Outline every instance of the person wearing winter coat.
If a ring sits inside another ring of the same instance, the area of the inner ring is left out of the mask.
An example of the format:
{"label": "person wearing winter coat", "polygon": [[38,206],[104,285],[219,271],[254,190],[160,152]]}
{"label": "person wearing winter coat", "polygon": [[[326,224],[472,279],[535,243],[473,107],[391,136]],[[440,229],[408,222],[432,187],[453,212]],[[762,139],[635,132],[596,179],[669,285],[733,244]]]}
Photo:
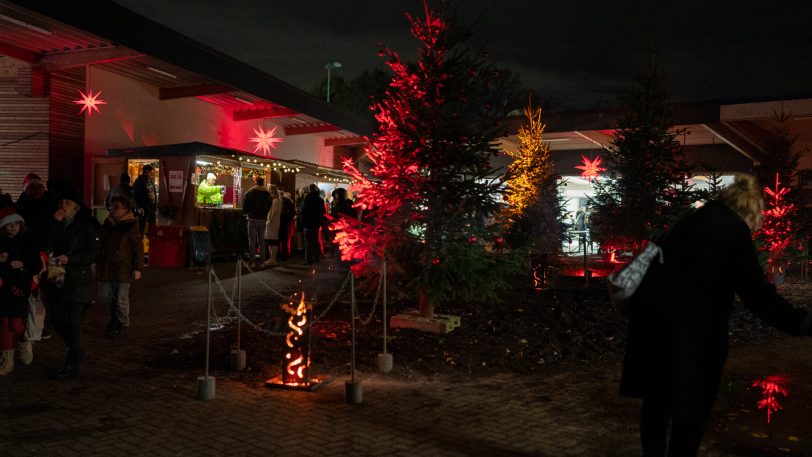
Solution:
{"label": "person wearing winter coat", "polygon": [[157,216],[158,194],[157,188],[153,180],[154,167],[148,164],[142,168],[142,173],[135,181],[133,185],[133,195],[135,203],[136,212],[139,220],[139,230],[144,236],[147,225],[152,226],[156,226]]}
{"label": "person wearing winter coat", "polygon": [[751,234],[761,226],[763,205],[761,189],[753,176],[737,175],[734,183],[722,190],[718,197],[676,223],[658,243],[663,251],[663,263],[653,261],[631,303],[626,353],[621,380],[620,395],[642,398],[641,439],[645,456],[695,456],[699,449],[704,427],[714,404],[728,350],[728,322],[732,311],[734,294],[738,295],[749,310],[769,324],[792,335],[812,335],[812,318],[807,310],[794,307],[778,294],[775,287],[767,282],[758,261]]}
{"label": "person wearing winter coat", "polygon": [[58,192],[58,208],[53,216],[54,220],[48,234],[49,244],[52,248],[52,257],[57,265],[64,267],[64,282],[60,288],[58,283],[49,285],[46,289],[46,302],[55,330],[69,347],[63,368],[52,375],[52,379],[61,380],[74,378],[79,374],[78,365],[84,353],[82,342],[82,323],[84,315],[92,304],[91,287],[91,266],[99,257],[99,224],[87,208],[83,207],[78,193],[67,187]]}
{"label": "person wearing winter coat", "polygon": [[264,184],[264,178],[257,176],[255,186],[244,195],[242,208],[244,214],[247,218],[248,242],[249,260],[253,265],[256,253],[258,247],[260,252],[260,262],[266,261],[266,250],[263,246],[267,215],[271,208],[271,196]]}
{"label": "person wearing winter coat", "polygon": [[130,176],[127,172],[120,174],[119,183],[108,192],[105,201],[105,208],[110,212],[112,205],[112,199],[117,196],[122,195],[129,199],[131,208],[136,209],[135,200],[132,187],[130,184]]}
{"label": "person wearing winter coat", "polygon": [[309,188],[309,192],[304,198],[300,215],[305,241],[305,258],[307,264],[318,263],[321,256],[320,239],[320,231],[325,222],[326,209],[324,200],[320,196],[319,189],[316,184],[310,184]]}
{"label": "person wearing winter coat", "polygon": [[296,216],[295,207],[289,192],[280,191],[282,198],[282,206],[280,218],[280,223],[279,238],[280,242],[279,255],[279,260],[285,261],[291,254],[290,244],[293,231],[293,222]]}
{"label": "person wearing winter coat", "polygon": [[97,266],[99,299],[102,305],[110,308],[110,319],[105,330],[109,337],[125,336],[129,328],[129,291],[131,281],[140,279],[143,265],[143,245],[138,227],[138,222],[132,211],[129,198],[120,195],[112,198],[110,215],[101,228],[100,237],[101,254]]}
{"label": "person wearing winter coat", "polygon": [[[15,356],[15,345],[24,333],[26,319],[29,313],[29,302],[33,277],[41,271],[42,265],[36,245],[30,236],[25,230],[23,218],[10,207],[0,210],[0,351],[0,376],[9,374],[14,370]],[[20,340],[20,355],[24,364],[29,364],[33,356],[31,344]]]}
{"label": "person wearing winter coat", "polygon": [[23,179],[23,191],[18,198],[15,204],[15,208],[17,212],[26,222],[26,229],[41,250],[46,251],[48,247],[44,245],[46,232],[56,208],[56,200],[53,193],[46,188],[45,184],[36,173],[30,173]]}
{"label": "person wearing winter coat", "polygon": [[264,236],[265,248],[270,250],[269,258],[262,264],[265,267],[272,267],[276,265],[276,257],[279,247],[279,237],[282,205],[282,201],[277,185],[270,185],[271,207],[267,216]]}

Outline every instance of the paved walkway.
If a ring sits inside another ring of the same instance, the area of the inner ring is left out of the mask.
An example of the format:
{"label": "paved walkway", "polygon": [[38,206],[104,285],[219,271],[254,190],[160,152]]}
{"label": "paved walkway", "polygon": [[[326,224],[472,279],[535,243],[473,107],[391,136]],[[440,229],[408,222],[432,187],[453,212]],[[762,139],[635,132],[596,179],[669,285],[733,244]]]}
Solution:
{"label": "paved walkway", "polygon": [[[314,392],[294,392],[249,385],[226,372],[217,372],[216,399],[207,402],[196,400],[196,377],[202,374],[202,359],[197,369],[155,368],[154,341],[185,335],[205,319],[206,274],[199,271],[150,269],[133,293],[132,328],[128,339],[109,341],[102,336],[106,315],[97,305],[86,324],[88,355],[79,379],[63,383],[46,380],[46,373],[60,366],[65,350],[56,336],[35,346],[35,362],[0,380],[0,456],[58,455],[75,456],[148,455],[187,456],[229,455],[426,456],[637,456],[637,403],[616,396],[619,366],[580,366],[528,375],[507,374],[470,378],[462,376],[428,379],[422,376],[390,376],[362,372],[364,403],[348,406],[343,400],[346,367],[332,367],[333,382]],[[781,339],[756,347],[732,351],[730,375],[703,450],[704,456],[812,455],[812,340]],[[791,395],[773,421],[772,436],[768,436],[764,414],[754,408],[757,396],[743,385],[753,377],[781,368],[792,376]],[[289,287],[312,274],[303,264],[257,273],[273,287]],[[246,296],[265,294],[262,287],[246,279],[244,285]],[[216,269],[221,278],[230,277],[234,264],[219,264]],[[772,450],[785,446],[784,452],[764,450],[772,438]],[[326,263],[321,271],[331,271]]]}

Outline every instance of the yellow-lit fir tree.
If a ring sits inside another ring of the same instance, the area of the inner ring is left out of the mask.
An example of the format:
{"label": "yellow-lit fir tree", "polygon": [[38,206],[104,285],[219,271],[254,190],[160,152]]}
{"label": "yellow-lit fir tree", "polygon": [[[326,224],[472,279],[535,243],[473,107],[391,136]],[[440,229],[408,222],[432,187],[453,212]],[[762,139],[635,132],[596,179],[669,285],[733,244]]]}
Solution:
{"label": "yellow-lit fir tree", "polygon": [[523,110],[528,123],[519,128],[518,135],[520,143],[518,149],[505,151],[506,155],[512,159],[512,163],[508,167],[508,175],[506,181],[506,198],[508,205],[506,209],[509,221],[515,224],[528,208],[538,203],[540,196],[540,187],[544,182],[545,178],[552,173],[552,164],[549,157],[549,149],[542,139],[545,126],[541,119],[542,115],[542,109],[528,106]]}
{"label": "yellow-lit fir tree", "polygon": [[542,109],[528,106],[523,111],[528,122],[518,130],[519,145],[516,150],[505,150],[506,155],[513,160],[508,167],[505,196],[507,206],[504,213],[508,234],[508,242],[513,246],[528,245],[536,251],[554,253],[559,251],[566,229],[561,201],[558,194],[557,187],[559,177],[555,173],[548,145],[543,140],[545,125],[542,121]]}

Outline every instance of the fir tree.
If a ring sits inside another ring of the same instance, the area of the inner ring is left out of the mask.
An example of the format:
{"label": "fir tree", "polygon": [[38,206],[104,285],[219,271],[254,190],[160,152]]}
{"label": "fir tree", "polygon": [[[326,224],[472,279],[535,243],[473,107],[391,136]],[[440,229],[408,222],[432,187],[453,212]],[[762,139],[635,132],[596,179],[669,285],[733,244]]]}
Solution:
{"label": "fir tree", "polygon": [[668,103],[669,96],[665,84],[664,71],[653,56],[650,62],[638,75],[638,86],[626,95],[614,138],[606,153],[608,178],[596,182],[596,196],[592,199],[591,228],[593,238],[605,245],[636,247],[644,240],[655,236],[688,207],[694,198],[692,190],[687,182],[688,169],[681,146],[674,133],[669,131],[671,124],[671,113]]}
{"label": "fir tree", "polygon": [[518,129],[519,147],[515,150],[504,150],[512,160],[508,168],[505,197],[507,204],[504,213],[508,230],[508,242],[514,247],[529,245],[534,251],[555,254],[559,252],[565,236],[564,212],[557,188],[559,177],[555,174],[548,146],[543,140],[544,126],[541,107],[533,109],[532,104],[525,108],[524,113],[528,123]]}
{"label": "fir tree", "polygon": [[334,225],[343,260],[360,260],[353,268],[357,273],[375,276],[379,259],[387,257],[389,273],[400,276],[404,290],[420,291],[422,316],[432,316],[434,305],[450,300],[495,300],[508,285],[507,279],[519,272],[519,252],[501,252],[502,236],[496,225],[485,222],[498,211],[500,193],[498,180],[491,178],[490,157],[495,154],[501,108],[495,87],[500,74],[483,53],[474,54],[461,47],[470,34],[456,24],[444,5],[439,12],[426,6],[425,19],[408,16],[412,33],[421,43],[417,63],[407,63],[388,47],[381,51],[394,75],[384,97],[375,107],[378,124],[368,154],[374,179],[366,179],[349,160],[344,166],[355,178],[359,206],[367,214],[363,221],[344,219]]}

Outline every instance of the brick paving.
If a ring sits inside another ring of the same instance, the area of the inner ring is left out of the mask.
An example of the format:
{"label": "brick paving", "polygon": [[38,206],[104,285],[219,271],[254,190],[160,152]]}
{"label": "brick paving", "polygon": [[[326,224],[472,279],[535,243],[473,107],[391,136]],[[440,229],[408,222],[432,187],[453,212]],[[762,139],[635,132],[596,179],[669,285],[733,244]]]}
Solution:
{"label": "brick paving", "polygon": [[[78,380],[60,383],[47,380],[46,373],[60,366],[64,352],[57,336],[36,345],[34,363],[0,380],[0,456],[106,456],[129,455],[188,456],[250,455],[265,456],[315,455],[338,456],[608,456],[621,457],[641,455],[637,441],[637,403],[617,397],[618,365],[572,366],[529,375],[500,373],[476,377],[454,376],[432,377],[362,373],[364,404],[348,406],[343,400],[346,367],[315,367],[330,372],[333,381],[314,392],[277,390],[248,384],[230,373],[216,371],[216,399],[207,402],[196,400],[196,377],[203,374],[202,360],[198,370],[153,367],[150,343],[159,338],[175,338],[187,333],[205,319],[205,273],[196,270],[147,270],[143,281],[133,289],[132,331],[126,340],[109,341],[103,337],[105,313],[96,305],[86,325],[88,355]],[[708,433],[702,456],[812,455],[812,341],[780,338],[758,347],[733,350],[726,386]],[[752,391],[733,388],[735,381],[779,368],[792,374],[791,396],[773,424],[773,448],[788,446],[774,454],[760,447],[770,443],[752,435],[766,428],[762,412],[756,410]],[[308,277],[308,269],[296,266],[257,273],[275,287],[286,287]],[[264,294],[258,283],[244,280],[245,296]],[[220,278],[229,278],[234,265],[218,264]],[[228,291],[231,280],[223,280]]]}

